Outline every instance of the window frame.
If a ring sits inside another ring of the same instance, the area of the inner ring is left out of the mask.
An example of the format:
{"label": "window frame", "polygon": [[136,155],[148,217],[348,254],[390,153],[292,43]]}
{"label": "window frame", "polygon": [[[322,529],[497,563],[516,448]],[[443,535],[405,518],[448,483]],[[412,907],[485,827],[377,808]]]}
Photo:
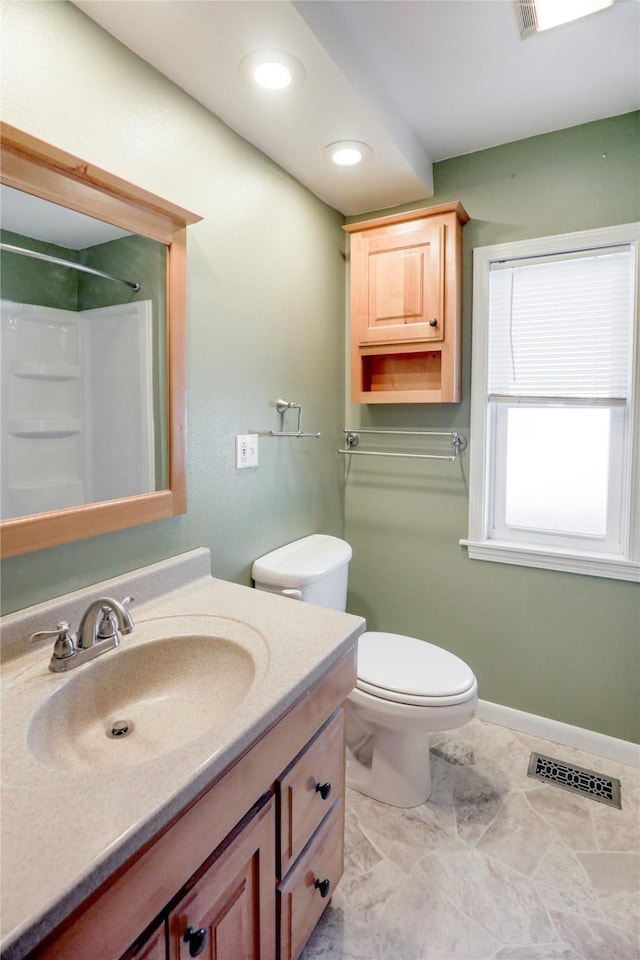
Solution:
{"label": "window frame", "polygon": [[[638,289],[640,273],[640,222],[480,247],[474,249],[471,416],[470,427],[469,537],[459,542],[468,548],[468,558],[640,582],[640,369],[640,340],[638,317]],[[543,537],[541,542],[533,542],[534,536],[505,540],[492,537],[494,499],[491,488],[491,473],[493,410],[488,398],[488,336],[489,274],[492,262],[516,260],[599,249],[620,244],[630,245],[634,254],[635,271],[632,344],[632,388],[627,409],[630,419],[626,457],[622,511],[622,553],[611,554],[592,545],[585,549],[549,542],[552,538]]]}

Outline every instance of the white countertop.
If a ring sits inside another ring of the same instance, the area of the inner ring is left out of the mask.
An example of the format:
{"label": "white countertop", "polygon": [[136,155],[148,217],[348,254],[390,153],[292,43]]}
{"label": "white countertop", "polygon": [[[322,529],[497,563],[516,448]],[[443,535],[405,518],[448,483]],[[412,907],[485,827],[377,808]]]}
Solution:
{"label": "white countertop", "polygon": [[[19,959],[233,762],[351,648],[364,627],[363,619],[287,599],[202,575],[209,562],[208,550],[198,550],[107,582],[2,619],[3,647],[10,648],[10,658],[3,663],[0,708],[2,712],[1,924],[3,960]],[[121,650],[154,637],[157,627],[171,636],[171,622],[160,618],[175,618],[176,634],[205,632],[225,622],[253,652],[258,670],[248,695],[231,716],[196,739],[164,755],[132,765],[107,767],[46,765],[33,757],[26,734],[33,713],[51,694],[81,671],[88,671],[104,657],[117,657]],[[168,593],[130,607],[136,624],[132,634],[121,639],[121,647],[62,675],[48,671],[52,641],[29,647],[29,635],[36,630],[54,628],[58,619],[68,619],[76,630],[78,611],[98,596],[122,597],[132,586],[138,601],[168,587]],[[171,580],[174,563],[178,579]]]}

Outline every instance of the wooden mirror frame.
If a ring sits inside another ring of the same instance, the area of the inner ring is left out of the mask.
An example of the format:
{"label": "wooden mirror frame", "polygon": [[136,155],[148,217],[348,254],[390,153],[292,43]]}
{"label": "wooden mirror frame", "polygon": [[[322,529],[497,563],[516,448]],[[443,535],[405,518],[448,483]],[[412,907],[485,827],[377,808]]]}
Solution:
{"label": "wooden mirror frame", "polygon": [[168,488],[144,494],[8,519],[0,522],[0,556],[9,557],[118,530],[185,513],[187,508],[185,462],[186,235],[186,226],[197,222],[202,218],[153,195],[3,122],[0,126],[0,181],[9,186],[160,242],[167,246],[167,302],[168,472]]}

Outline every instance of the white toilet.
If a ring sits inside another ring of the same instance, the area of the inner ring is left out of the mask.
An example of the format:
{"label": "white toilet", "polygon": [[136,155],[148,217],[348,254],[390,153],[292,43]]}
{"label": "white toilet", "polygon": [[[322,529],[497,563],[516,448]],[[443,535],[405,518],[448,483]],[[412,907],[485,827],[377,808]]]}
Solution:
{"label": "white toilet", "polygon": [[[364,632],[358,642],[357,683],[346,704],[347,784],[367,796],[398,807],[412,807],[423,803],[430,795],[431,783],[427,733],[452,729],[471,721],[477,706],[477,681],[472,671],[461,659],[441,648],[415,638],[390,633]],[[353,553],[348,543],[335,537],[314,534],[279,548],[255,561],[252,572],[256,588],[338,610],[346,610],[348,565]]]}

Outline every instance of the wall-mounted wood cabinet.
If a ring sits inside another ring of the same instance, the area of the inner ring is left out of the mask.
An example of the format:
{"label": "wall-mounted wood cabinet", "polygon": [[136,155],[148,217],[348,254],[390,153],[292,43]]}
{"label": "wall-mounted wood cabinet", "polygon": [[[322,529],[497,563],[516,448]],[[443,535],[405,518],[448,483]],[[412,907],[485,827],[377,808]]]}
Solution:
{"label": "wall-mounted wood cabinet", "polygon": [[351,236],[351,400],[355,403],[396,403],[459,402],[461,398],[461,310],[462,228],[469,218],[459,201],[350,224],[344,228]]}

